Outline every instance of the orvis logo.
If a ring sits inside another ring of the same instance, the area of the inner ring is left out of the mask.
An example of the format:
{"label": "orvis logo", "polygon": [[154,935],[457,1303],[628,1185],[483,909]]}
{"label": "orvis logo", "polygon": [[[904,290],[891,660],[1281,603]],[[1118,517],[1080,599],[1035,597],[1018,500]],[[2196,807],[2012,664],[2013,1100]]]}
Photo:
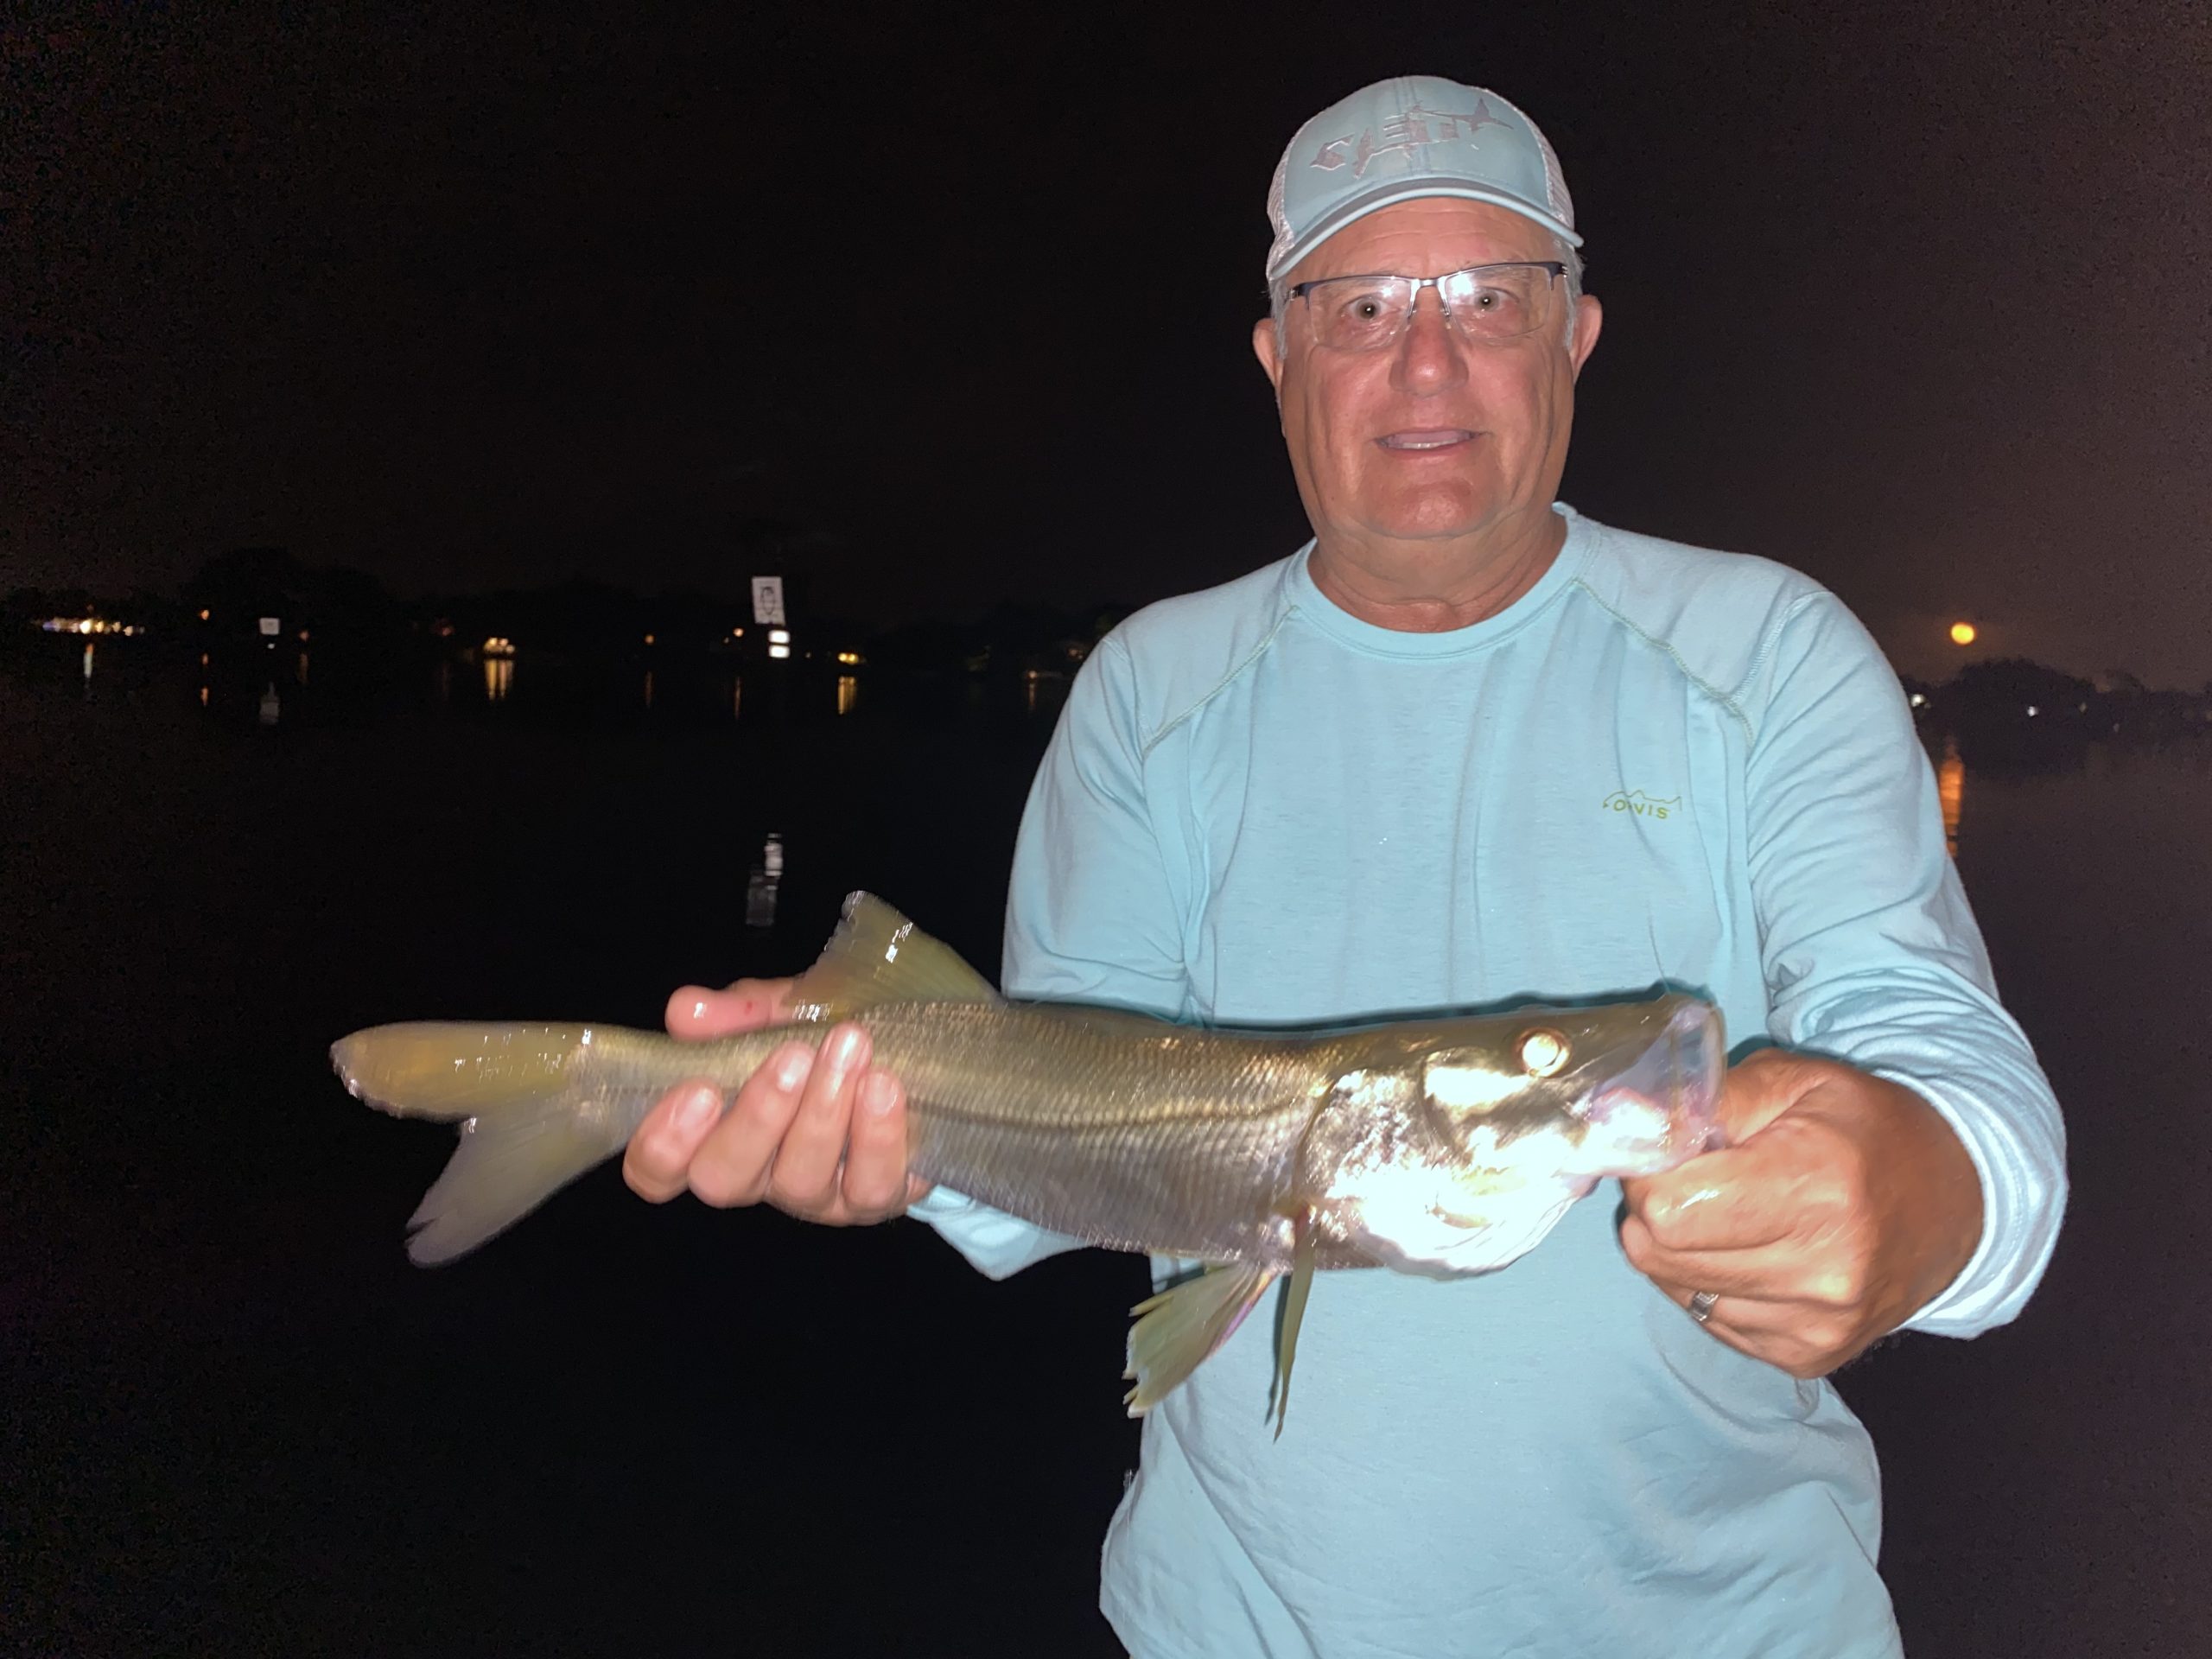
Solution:
{"label": "orvis logo", "polygon": [[1601,803],[1601,810],[1632,814],[1650,819],[1665,820],[1679,805],[1681,796],[1662,799],[1649,797],[1643,791],[1616,791]]}

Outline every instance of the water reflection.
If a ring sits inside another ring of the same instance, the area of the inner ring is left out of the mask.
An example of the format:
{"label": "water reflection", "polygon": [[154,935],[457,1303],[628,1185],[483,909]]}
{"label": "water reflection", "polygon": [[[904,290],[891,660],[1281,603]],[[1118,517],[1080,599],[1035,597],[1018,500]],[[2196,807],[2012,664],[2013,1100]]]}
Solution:
{"label": "water reflection", "polygon": [[257,721],[263,727],[274,727],[278,723],[281,712],[281,699],[272,681],[267,684],[259,701]]}
{"label": "water reflection", "polygon": [[836,683],[836,711],[841,717],[852,712],[858,701],[858,682],[856,677],[850,675],[840,675]]}
{"label": "water reflection", "polygon": [[734,721],[741,717],[743,684],[742,677],[734,677],[731,697],[731,713]]}
{"label": "water reflection", "polygon": [[85,683],[86,695],[90,696],[90,683],[93,676],[95,659],[95,646],[88,642],[84,648],[82,657],[82,678]]}
{"label": "water reflection", "polygon": [[298,684],[303,687],[308,683],[309,653],[303,650],[297,654],[296,671],[296,678]]}
{"label": "water reflection", "polygon": [[510,691],[514,665],[512,658],[506,657],[486,657],[483,662],[487,700],[495,702],[505,700]]}
{"label": "water reflection", "polygon": [[773,925],[784,862],[784,849],[780,835],[772,832],[766,836],[760,861],[751,869],[747,881],[746,924],[748,927],[763,928]]}
{"label": "water reflection", "polygon": [[[649,669],[645,671],[643,688],[643,700],[645,707],[649,709],[653,706],[655,684],[653,671]],[[649,644],[652,637],[647,636]]]}
{"label": "water reflection", "polygon": [[1948,852],[1956,859],[1967,768],[1955,738],[1947,737],[1943,753],[1937,769],[1939,799]]}

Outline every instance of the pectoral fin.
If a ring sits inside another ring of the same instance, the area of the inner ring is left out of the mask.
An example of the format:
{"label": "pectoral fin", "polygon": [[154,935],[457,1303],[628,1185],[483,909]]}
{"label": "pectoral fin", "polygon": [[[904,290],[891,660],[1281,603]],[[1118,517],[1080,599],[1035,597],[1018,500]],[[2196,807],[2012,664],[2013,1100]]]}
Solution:
{"label": "pectoral fin", "polygon": [[1294,1220],[1294,1269],[1286,1288],[1281,1323],[1278,1337],[1278,1369],[1274,1391],[1275,1438],[1280,1439],[1287,1411],[1287,1396],[1300,1329],[1315,1268],[1317,1235],[1311,1208],[1300,1210]]}
{"label": "pectoral fin", "polygon": [[1211,1266],[1202,1274],[1147,1299],[1131,1311],[1137,1319],[1129,1333],[1127,1377],[1136,1384],[1124,1398],[1132,1416],[1141,1414],[1188,1378],[1199,1364],[1231,1336],[1276,1276],[1274,1270],[1249,1263]]}

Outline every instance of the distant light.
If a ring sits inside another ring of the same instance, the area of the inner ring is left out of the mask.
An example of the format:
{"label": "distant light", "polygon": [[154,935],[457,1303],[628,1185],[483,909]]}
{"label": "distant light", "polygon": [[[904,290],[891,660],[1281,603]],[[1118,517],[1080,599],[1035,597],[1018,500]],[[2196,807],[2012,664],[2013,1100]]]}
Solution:
{"label": "distant light", "polygon": [[2025,712],[2028,717],[2037,717],[2039,713],[2038,706],[2034,704],[2027,704],[2025,708]]}
{"label": "distant light", "polygon": [[1909,702],[1910,706],[1916,709],[1926,706],[1928,700],[1924,694],[1914,692],[1910,695]]}
{"label": "distant light", "polygon": [[300,642],[305,643],[310,640],[310,632],[304,628],[298,631],[297,637]]}
{"label": "distant light", "polygon": [[772,646],[778,645],[788,646],[791,641],[791,633],[784,628],[770,628],[767,638]]}
{"label": "distant light", "polygon": [[643,641],[644,645],[649,647],[655,645],[655,635],[650,632],[644,635]]}
{"label": "distant light", "polygon": [[864,660],[859,652],[847,651],[836,653],[836,660],[839,664],[846,665],[858,665]]}
{"label": "distant light", "polygon": [[1949,637],[1955,645],[1965,646],[1973,644],[1977,638],[1978,631],[1972,623],[1961,620],[1953,624],[1949,630]]}
{"label": "distant light", "polygon": [[210,620],[210,610],[204,607],[199,611],[199,620],[204,622]]}
{"label": "distant light", "polygon": [[487,658],[511,658],[515,655],[515,647],[508,638],[502,636],[491,636],[485,640],[481,648],[481,655]]}
{"label": "distant light", "polygon": [[771,658],[787,659],[791,655],[791,649],[788,645],[778,644],[770,644],[767,654]]}

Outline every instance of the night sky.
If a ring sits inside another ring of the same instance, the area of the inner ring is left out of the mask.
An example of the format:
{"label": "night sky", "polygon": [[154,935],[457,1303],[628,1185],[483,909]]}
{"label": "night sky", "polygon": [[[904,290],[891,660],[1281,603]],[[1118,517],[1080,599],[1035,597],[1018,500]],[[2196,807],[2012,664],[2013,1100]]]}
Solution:
{"label": "night sky", "polygon": [[1306,533],[1247,332],[1262,307],[1263,194],[1280,149],[1305,116],[1378,75],[1433,72],[1495,88],[1528,110],[1560,151],[1607,327],[1583,385],[1565,499],[1623,526],[1777,556],[1832,585],[1869,620],[1903,671],[1940,677],[1960,660],[1938,632],[1955,614],[1982,625],[1982,651],[2194,687],[2212,677],[2212,12],[2200,3],[1932,5],[1779,10],[1738,6],[1233,8],[1234,22],[1104,8],[989,25],[990,9],[849,6],[554,9],[268,9],[260,22],[204,21],[187,7],[28,7],[5,29],[0,143],[0,585],[174,586],[212,551],[256,543],[370,569],[404,594],[592,576],[738,591],[747,524],[795,525],[802,569],[861,620],[977,614],[1000,601],[1135,603],[1225,578],[1292,550]]}

